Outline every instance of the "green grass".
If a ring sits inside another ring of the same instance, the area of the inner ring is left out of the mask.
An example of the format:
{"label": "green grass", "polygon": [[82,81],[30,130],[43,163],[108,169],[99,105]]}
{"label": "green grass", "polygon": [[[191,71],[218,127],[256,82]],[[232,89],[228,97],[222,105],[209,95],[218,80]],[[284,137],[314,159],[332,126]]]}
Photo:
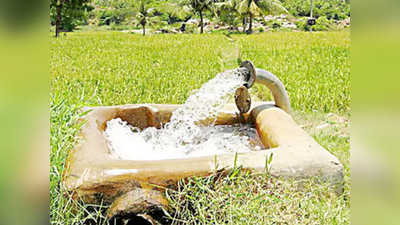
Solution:
{"label": "green grass", "polygon": [[[292,182],[284,182],[273,179],[265,179],[243,172],[234,178],[204,179],[195,178],[190,182],[181,185],[179,192],[170,191],[171,203],[176,211],[176,223],[233,223],[254,224],[258,221],[309,224],[350,224],[350,140],[349,122],[343,122],[343,118],[350,118],[350,33],[267,33],[259,35],[232,35],[230,39],[221,34],[197,35],[166,35],[140,36],[107,31],[103,32],[87,32],[81,31],[58,39],[50,38],[50,111],[51,115],[50,204],[50,222],[56,224],[76,223],[90,219],[106,223],[99,211],[85,212],[87,208],[83,207],[77,212],[71,211],[72,201],[62,196],[63,190],[60,182],[65,158],[75,143],[75,135],[80,126],[75,123],[79,115],[79,109],[84,105],[112,105],[142,103],[183,103],[193,90],[199,88],[203,83],[212,78],[219,72],[236,67],[241,60],[252,60],[257,67],[266,69],[276,74],[286,86],[291,100],[295,120],[301,125],[323,146],[339,158],[345,167],[345,193],[341,196],[333,196],[326,185],[309,185],[302,191],[296,191]],[[251,94],[262,100],[270,100],[271,96],[263,86],[255,85]],[[321,130],[315,127],[325,123],[332,125]],[[331,111],[335,116],[327,115]]]}
{"label": "green grass", "polygon": [[[251,36],[241,39],[242,51],[242,59],[249,59],[254,63],[256,67],[267,69],[278,76],[286,86],[293,108],[300,110],[315,110],[323,112],[341,111],[342,112],[348,111],[350,104],[350,36],[348,32],[342,33],[276,33],[264,35],[257,35]],[[265,93],[268,93],[265,88],[260,88],[258,95],[261,99],[265,99]]]}
{"label": "green grass", "polygon": [[[174,220],[174,224],[186,223],[191,224],[299,224],[350,224],[350,128],[350,123],[346,117],[342,117],[335,114],[307,113],[294,112],[293,115],[297,122],[308,132],[324,147],[338,157],[344,165],[345,178],[344,193],[339,196],[334,194],[334,190],[326,184],[315,185],[320,182],[317,178],[305,183],[303,188],[299,190],[295,182],[277,180],[265,174],[250,174],[245,171],[237,173],[232,172],[227,176],[221,177],[216,173],[206,179],[198,178],[192,178],[185,182],[181,182],[179,191],[168,191],[173,207],[178,210],[171,216]],[[322,129],[315,128],[326,123],[331,125]]]}

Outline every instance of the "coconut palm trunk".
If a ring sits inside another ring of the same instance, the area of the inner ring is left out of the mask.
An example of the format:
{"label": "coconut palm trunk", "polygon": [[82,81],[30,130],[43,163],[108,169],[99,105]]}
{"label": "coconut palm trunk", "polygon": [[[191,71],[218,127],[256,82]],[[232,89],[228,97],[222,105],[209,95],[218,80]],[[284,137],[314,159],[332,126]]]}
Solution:
{"label": "coconut palm trunk", "polygon": [[250,13],[249,18],[249,28],[248,33],[251,34],[252,34],[253,30],[252,29],[253,15],[254,14]]}
{"label": "coconut palm trunk", "polygon": [[199,13],[200,13],[200,23],[201,29],[200,33],[203,33],[204,31],[203,15],[202,11],[201,10]]}
{"label": "coconut palm trunk", "polygon": [[63,1],[60,1],[60,2],[56,9],[56,22],[55,37],[59,37],[60,36],[61,22],[61,16],[63,4]]}
{"label": "coconut palm trunk", "polygon": [[[245,24],[245,16],[250,18],[249,19],[249,27],[247,31],[246,32],[250,35],[253,31],[253,21],[255,17],[264,15],[264,13],[269,13],[273,14],[278,13],[283,13],[288,14],[288,12],[286,8],[282,6],[282,4],[281,0],[241,0],[241,1],[236,8],[237,8],[238,13],[242,15],[244,17],[243,20],[243,24]],[[246,27],[245,25],[244,28]]]}
{"label": "coconut palm trunk", "polygon": [[142,33],[144,37],[146,32],[145,30],[146,24],[147,23],[146,18],[142,18],[140,22],[140,24],[141,24],[143,29],[143,33]]}

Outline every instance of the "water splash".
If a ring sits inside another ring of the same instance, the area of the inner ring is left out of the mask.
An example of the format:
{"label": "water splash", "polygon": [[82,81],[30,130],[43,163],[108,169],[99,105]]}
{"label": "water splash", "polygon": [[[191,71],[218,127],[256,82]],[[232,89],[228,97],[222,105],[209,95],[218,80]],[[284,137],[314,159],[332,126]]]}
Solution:
{"label": "water splash", "polygon": [[234,91],[244,83],[244,73],[249,72],[244,68],[222,72],[206,83],[186,100],[185,104],[173,112],[170,121],[161,129],[150,127],[141,131],[137,128],[131,126],[119,118],[108,121],[105,133],[107,137],[112,153],[116,158],[134,160],[149,160],[181,158],[251,151],[248,135],[243,135],[249,131],[250,127],[230,126],[204,126],[198,125],[198,122],[207,119],[214,118],[214,123],[218,113],[227,102]]}

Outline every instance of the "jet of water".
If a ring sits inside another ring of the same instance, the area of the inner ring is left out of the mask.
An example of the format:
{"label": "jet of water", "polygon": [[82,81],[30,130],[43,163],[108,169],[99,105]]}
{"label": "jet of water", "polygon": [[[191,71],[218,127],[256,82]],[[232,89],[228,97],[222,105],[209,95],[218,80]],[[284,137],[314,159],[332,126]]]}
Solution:
{"label": "jet of water", "polygon": [[199,125],[199,121],[212,118],[216,120],[217,115],[228,101],[230,96],[244,83],[244,75],[248,72],[246,68],[239,68],[221,73],[206,83],[186,100],[185,104],[173,112],[170,121],[161,129],[150,127],[141,131],[137,128],[132,127],[120,119],[114,119],[107,122],[107,128],[105,132],[107,138],[114,157],[122,159],[143,160],[149,160],[192,157],[199,156],[241,152],[246,152],[251,150],[248,141],[248,137],[241,135],[235,130],[229,130],[232,132],[226,132],[226,128],[222,126],[213,126],[213,122],[208,126]]}

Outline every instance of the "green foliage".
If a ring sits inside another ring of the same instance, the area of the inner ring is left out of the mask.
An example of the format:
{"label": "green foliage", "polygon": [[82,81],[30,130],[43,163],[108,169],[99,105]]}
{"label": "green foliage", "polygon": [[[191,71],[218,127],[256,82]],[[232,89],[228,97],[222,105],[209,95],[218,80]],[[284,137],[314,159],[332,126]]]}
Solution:
{"label": "green foliage", "polygon": [[247,171],[234,170],[227,176],[222,176],[217,173],[213,173],[209,177],[203,178],[193,177],[179,183],[179,191],[172,190],[168,190],[167,194],[172,206],[177,211],[169,217],[173,222],[171,224],[282,224],[314,224],[317,220],[327,224],[350,224],[350,204],[348,199],[335,195],[333,189],[327,184],[323,184],[317,179],[305,182],[300,192],[294,181],[283,182],[264,174],[251,174]]}
{"label": "green foliage", "polygon": [[71,31],[75,29],[77,25],[87,24],[87,12],[88,12],[94,9],[93,6],[89,5],[90,0],[50,0],[50,24],[55,25],[57,16],[57,7],[61,8],[61,30],[66,31]]}
{"label": "green foliage", "polygon": [[[75,203],[69,198],[64,198],[61,180],[66,155],[76,144],[75,136],[80,126],[76,122],[80,115],[79,109],[84,105],[114,105],[144,103],[182,104],[192,92],[218,73],[227,69],[222,66],[225,52],[239,51],[238,56],[228,59],[234,61],[252,60],[256,67],[266,69],[277,75],[285,84],[294,110],[293,115],[298,124],[304,124],[307,131],[324,147],[337,157],[345,165],[345,194],[339,197],[330,194],[332,190],[324,185],[306,184],[304,191],[298,192],[292,183],[283,183],[268,177],[253,176],[244,172],[236,172],[227,177],[215,180],[209,179],[192,178],[189,183],[180,183],[180,192],[169,191],[171,204],[177,212],[176,223],[206,223],[223,224],[230,221],[247,224],[258,224],[260,220],[266,224],[285,221],[289,224],[308,224],[317,221],[328,224],[348,224],[350,219],[350,174],[349,131],[343,134],[344,129],[335,125],[330,131],[311,128],[325,123],[324,112],[335,112],[342,115],[349,113],[350,101],[350,32],[292,33],[266,33],[258,35],[231,35],[235,42],[230,42],[223,34],[201,35],[166,35],[140,36],[107,31],[109,32],[75,33],[58,39],[50,38],[50,224],[81,224],[93,219],[92,224],[103,224],[104,218],[100,211],[85,211],[87,206],[82,206],[80,211],[74,212],[70,207]],[[272,100],[270,93],[265,87],[256,84],[250,91],[261,100]],[[185,206],[190,206],[190,210],[185,210]]]}
{"label": "green foliage", "polygon": [[223,29],[219,29],[221,30],[211,30],[210,32],[213,34],[217,34],[228,35],[228,31]]}
{"label": "green foliage", "polygon": [[[240,26],[244,18],[248,19],[251,11],[254,20],[267,14],[289,13],[297,18],[306,17],[310,16],[310,1],[298,0],[269,0],[265,1],[253,0],[219,0],[215,1],[205,0],[162,0],[152,1],[146,0],[147,9],[154,9],[150,17],[159,17],[153,18],[151,23],[156,27],[160,27],[165,24],[173,25],[174,23],[186,21],[192,17],[199,18],[201,13],[203,17],[214,21],[214,22],[226,24],[235,29]],[[109,0],[94,0],[97,12],[96,14],[89,14],[98,25],[110,25],[115,23],[114,27],[122,27],[125,21],[128,24],[140,24],[140,20],[134,12],[138,10],[132,10],[133,3],[138,4],[144,1],[128,0],[121,1]],[[325,17],[329,20],[343,20],[350,15],[350,2],[339,0],[315,0],[314,15],[316,18]],[[86,24],[88,15],[84,15],[84,18],[75,22],[74,28],[78,24]],[[300,30],[308,30],[308,24],[296,22]],[[280,30],[279,24],[275,24],[275,30]],[[321,26],[317,30],[329,30]],[[269,24],[271,28],[273,24]]]}
{"label": "green foliage", "polygon": [[101,10],[98,14],[99,22],[99,26],[115,24],[119,25],[125,22],[125,19],[129,13],[126,9],[116,9],[114,10]]}
{"label": "green foliage", "polygon": [[282,22],[278,21],[274,21],[272,24],[272,28],[276,30],[281,28],[282,26]]}
{"label": "green foliage", "polygon": [[314,26],[313,27],[314,30],[319,31],[328,31],[332,29],[333,27],[333,21],[331,20],[329,20],[324,16],[320,17],[316,20],[316,25]]}
{"label": "green foliage", "polygon": [[137,27],[133,27],[125,24],[126,23],[119,24],[111,23],[109,27],[110,30],[118,30],[116,31],[129,30],[138,29]]}
{"label": "green foliage", "polygon": [[198,33],[198,26],[195,24],[186,24],[185,30],[184,33],[192,34],[197,33]]}
{"label": "green foliage", "polygon": [[79,110],[85,105],[76,101],[72,102],[64,94],[52,92],[50,94],[50,223],[67,224],[77,224],[84,220],[83,211],[81,212],[74,213],[72,207],[75,202],[68,198],[64,198],[64,190],[62,186],[62,173],[64,169],[65,160],[69,151],[73,148],[77,141],[76,136],[80,127],[77,123],[80,115]]}
{"label": "green foliage", "polygon": [[[338,30],[338,27],[333,20],[330,20],[325,17],[325,16],[321,16],[323,17],[319,17],[316,21],[316,24],[313,26],[313,30],[316,31],[331,31]],[[300,30],[305,31],[309,31],[310,29],[310,27],[307,22],[307,18],[303,18],[301,19],[295,23],[299,29]]]}
{"label": "green foliage", "polygon": [[208,0],[180,0],[179,4],[186,7],[193,12],[197,13],[204,12],[212,10],[213,2],[214,1]]}
{"label": "green foliage", "polygon": [[309,31],[309,27],[307,21],[307,17],[304,17],[297,19],[294,23],[300,31]]}
{"label": "green foliage", "polygon": [[[156,35],[145,37],[134,35],[124,34],[120,32],[109,33],[78,33],[59,40],[51,40],[51,60],[50,66],[52,93],[59,93],[76,102],[90,102],[95,101],[95,105],[109,105],[152,102],[157,103],[183,103],[193,89],[197,89],[205,82],[216,75],[221,69],[218,60],[219,54],[217,50],[225,41],[223,36],[173,35]],[[68,93],[76,93],[72,96]],[[179,84],[175,82],[179,80]]]}
{"label": "green foliage", "polygon": [[239,0],[227,0],[227,1],[215,3],[216,8],[215,10],[219,20],[223,23],[227,24],[233,27],[237,27],[240,21],[241,17],[240,13],[237,11],[238,3],[239,5]]}
{"label": "green foliage", "polygon": [[266,21],[265,25],[269,28],[273,30],[270,31],[281,31],[282,29],[282,27],[283,23],[279,20],[275,19],[271,19],[271,20]]}
{"label": "green foliage", "polygon": [[238,4],[236,8],[237,11],[241,14],[249,15],[250,14],[256,16],[268,14],[286,13],[288,12],[287,10],[282,4],[279,0],[241,0]]}
{"label": "green foliage", "polygon": [[[350,16],[350,2],[341,0],[331,0],[327,1],[323,0],[315,0],[314,11],[313,10],[314,17],[318,18],[324,16],[329,19],[342,20]],[[290,14],[296,17],[309,17],[310,15],[311,1],[297,0],[288,0],[284,2],[284,6],[289,10]]]}
{"label": "green foliage", "polygon": [[248,34],[252,33],[252,20],[257,16],[262,16],[266,14],[288,13],[287,9],[285,8],[279,0],[241,0],[238,4],[236,8],[239,14],[240,14],[245,17],[249,15],[250,22],[249,20],[249,25]]}
{"label": "green foliage", "polygon": [[[209,35],[205,36],[187,35],[155,35],[144,38],[121,33],[106,34],[102,33],[96,34],[78,34],[59,40],[51,40],[51,61],[50,66],[52,91],[68,94],[78,93],[72,96],[83,96],[84,100],[95,94],[98,104],[110,105],[136,103],[183,103],[193,89],[198,89],[202,84],[223,70],[220,61],[224,46],[230,43],[223,35]],[[269,70],[281,78],[287,88],[294,110],[311,111],[316,110],[325,112],[340,111],[346,111],[350,106],[350,36],[348,32],[333,32],[331,33],[269,33],[252,36],[233,36],[237,41],[240,59],[253,61],[257,67]],[[252,92],[262,100],[272,100],[268,90],[256,85]],[[172,82],[179,78],[180,84]]]}
{"label": "green foliage", "polygon": [[345,181],[343,194],[339,196],[334,194],[334,190],[325,183],[321,184],[318,178],[305,181],[300,190],[294,181],[281,181],[269,176],[267,171],[261,174],[252,174],[247,171],[239,171],[240,165],[234,168],[225,176],[216,172],[205,178],[193,177],[179,183],[178,191],[174,190],[168,190],[167,195],[175,212],[171,217],[173,224],[294,224],[313,224],[317,221],[323,224],[350,224],[350,130],[346,124],[336,124],[324,130],[314,128],[330,119],[327,115],[312,113],[292,113],[297,123],[305,125],[307,132],[323,146],[337,156],[344,165]]}
{"label": "green foliage", "polygon": [[203,33],[204,23],[203,24],[204,19],[203,18],[205,14],[205,13],[213,11],[214,3],[212,0],[179,0],[178,2],[166,4],[164,6],[169,13],[180,18],[184,18],[189,16],[198,14],[200,17],[200,32]]}
{"label": "green foliage", "polygon": [[[251,60],[257,68],[265,68],[278,76],[286,86],[293,109],[310,111],[315,110],[324,112],[337,111],[335,110],[344,112],[350,108],[350,34],[347,32],[332,32],[330,33],[275,33],[262,35],[248,36],[241,38],[241,58]],[[260,99],[272,99],[268,90],[259,85],[255,85],[254,91]]]}
{"label": "green foliage", "polygon": [[155,8],[155,4],[154,0],[127,0],[128,6],[129,4],[129,9],[132,12],[133,16],[129,18],[129,23],[133,24],[135,26],[142,26],[143,31],[143,35],[145,35],[145,32],[146,26],[150,27],[154,27],[158,26],[161,27],[162,25],[166,25],[166,23],[160,19],[161,18],[157,16],[157,9]]}

